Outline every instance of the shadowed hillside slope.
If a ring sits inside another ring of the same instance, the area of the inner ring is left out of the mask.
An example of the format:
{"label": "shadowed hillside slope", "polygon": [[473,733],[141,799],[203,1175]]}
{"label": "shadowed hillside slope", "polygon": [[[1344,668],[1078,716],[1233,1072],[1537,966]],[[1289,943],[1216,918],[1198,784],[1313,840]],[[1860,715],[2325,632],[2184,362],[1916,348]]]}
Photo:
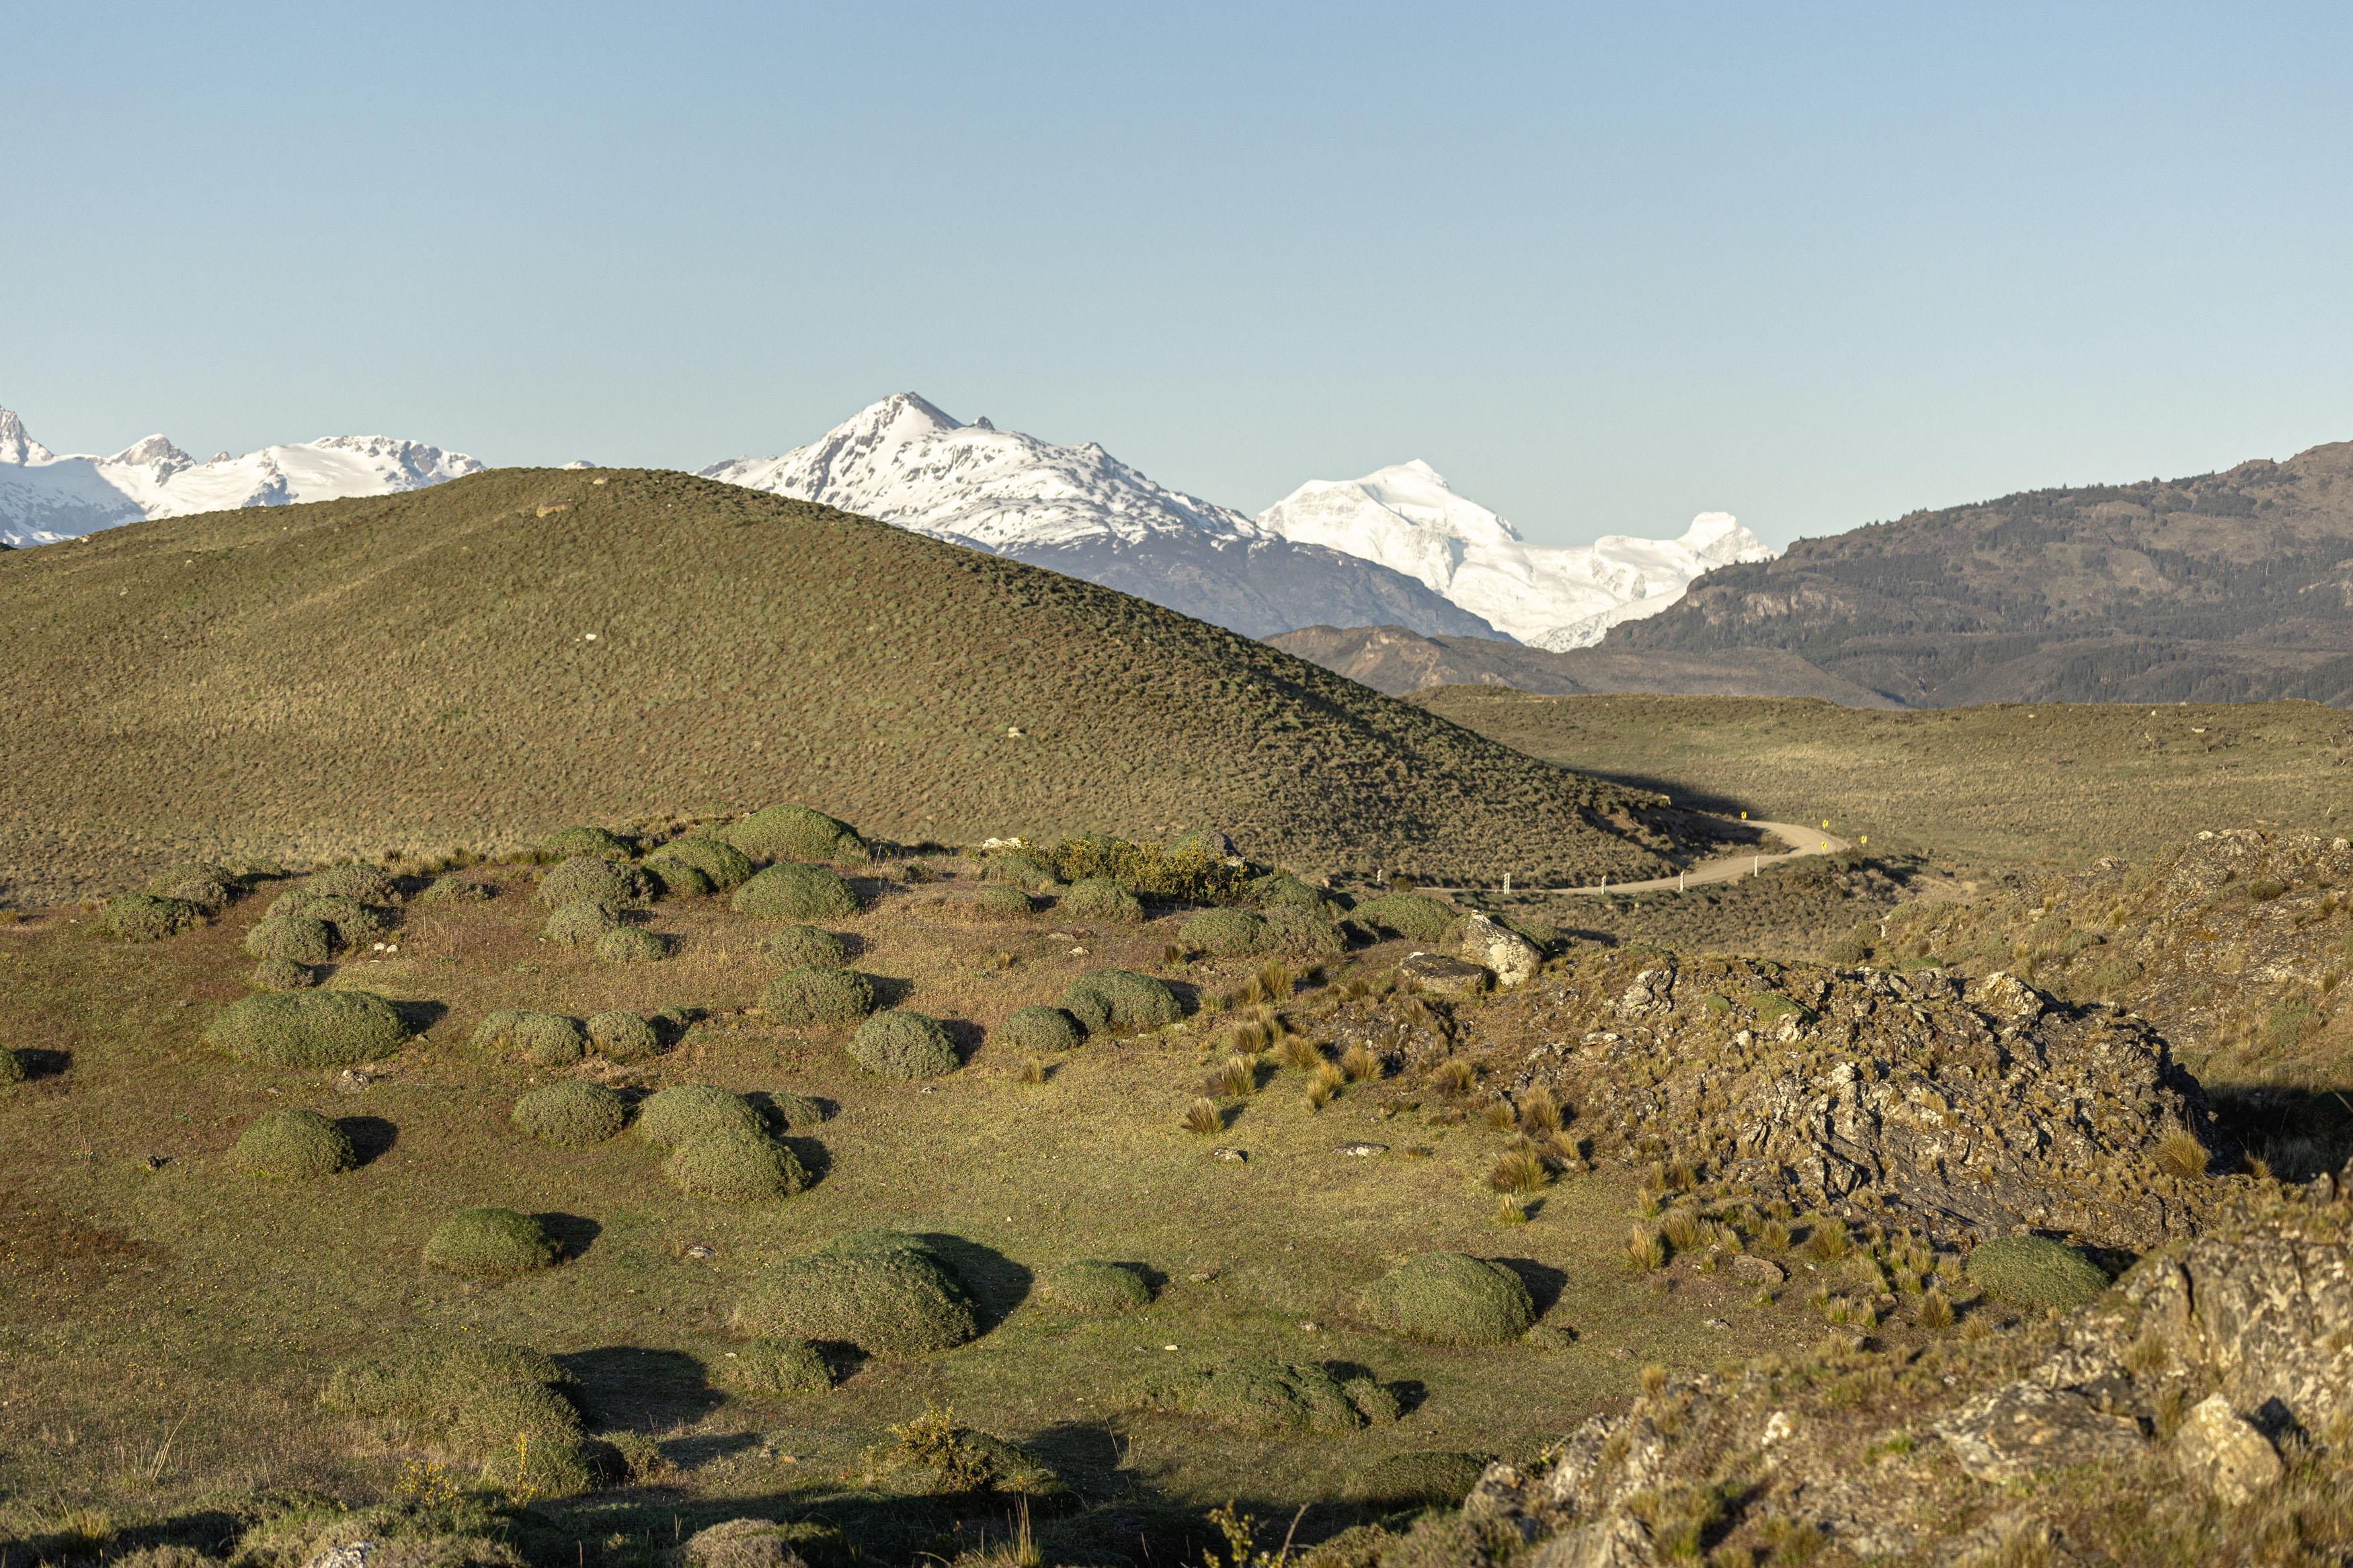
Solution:
{"label": "shadowed hillside slope", "polygon": [[1256,643],[1108,590],[828,510],[670,473],[500,470],[415,494],[160,521],[0,558],[0,894],[20,903],[94,891],[174,858],[338,855],[517,846],[565,823],[801,798],[902,840],[1103,830],[1145,837],[1221,829],[1250,852],[1312,868],[1571,880],[1656,874],[1670,843],[1643,794],[1568,774]]}

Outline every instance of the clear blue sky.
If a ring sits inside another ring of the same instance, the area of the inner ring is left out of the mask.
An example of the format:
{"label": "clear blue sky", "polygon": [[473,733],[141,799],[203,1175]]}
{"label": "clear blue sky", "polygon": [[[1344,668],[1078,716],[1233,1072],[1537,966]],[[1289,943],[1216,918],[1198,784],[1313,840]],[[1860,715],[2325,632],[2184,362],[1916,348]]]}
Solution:
{"label": "clear blue sky", "polygon": [[1701,508],[1735,510],[1773,542],[2033,485],[2193,472],[2353,436],[2353,21],[2343,5],[14,5],[0,46],[0,399],[59,449],[111,450],[160,428],[199,455],[330,433],[387,431],[467,449],[492,462],[700,463],[788,448],[892,390],[1059,440],[1094,439],[1165,482],[1254,510],[1308,477],[1342,478],[1418,455],[1544,542],[1676,530]]}

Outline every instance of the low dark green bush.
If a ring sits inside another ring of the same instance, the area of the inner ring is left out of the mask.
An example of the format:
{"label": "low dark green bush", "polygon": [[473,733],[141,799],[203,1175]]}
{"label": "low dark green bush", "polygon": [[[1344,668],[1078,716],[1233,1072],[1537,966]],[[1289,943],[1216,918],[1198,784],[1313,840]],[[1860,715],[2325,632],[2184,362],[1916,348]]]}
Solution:
{"label": "low dark green bush", "polygon": [[680,861],[647,862],[640,869],[652,897],[675,900],[707,896],[719,890],[709,876],[698,868]]}
{"label": "low dark green bush", "polygon": [[[594,1484],[583,1446],[574,1381],[552,1357],[467,1334],[423,1340],[388,1354],[343,1364],[332,1372],[319,1403],[332,1413],[395,1420],[426,1431],[428,1448],[480,1466],[484,1485],[512,1493],[560,1498],[585,1492]],[[506,1555],[462,1558],[468,1563],[511,1561]],[[434,1563],[460,1561],[435,1554]]]}
{"label": "low dark green bush", "polygon": [[639,1108],[636,1131],[645,1141],[664,1148],[675,1148],[702,1134],[733,1129],[764,1135],[766,1124],[758,1109],[742,1096],[712,1085],[686,1084],[666,1088],[650,1096]]}
{"label": "low dark green bush", "polygon": [[860,1026],[849,1051],[861,1068],[881,1076],[905,1080],[937,1077],[955,1070],[960,1065],[957,1053],[944,1028],[934,1018],[905,1009],[889,1008],[874,1014]]}
{"label": "low dark green bush", "polygon": [[423,1258],[427,1265],[452,1273],[477,1279],[511,1278],[550,1266],[555,1259],[555,1247],[537,1218],[499,1206],[460,1210],[438,1226],[426,1244]]}
{"label": "low dark green bush", "polygon": [[586,1051],[586,1037],[581,1025],[569,1017],[516,1010],[499,1010],[486,1016],[470,1038],[477,1048],[514,1054],[533,1066],[559,1067],[581,1059]]}
{"label": "low dark green bush", "polygon": [[514,1127],[540,1142],[565,1148],[584,1148],[601,1143],[618,1134],[628,1123],[628,1104],[611,1089],[591,1081],[575,1079],[564,1081],[525,1093],[515,1101],[510,1115]]}
{"label": "low dark green bush", "polygon": [[837,935],[802,922],[781,927],[765,936],[760,947],[764,955],[788,969],[810,966],[839,967],[847,962],[847,946]]}
{"label": "low dark green bush", "polygon": [[725,829],[719,837],[755,859],[816,861],[851,864],[865,864],[871,857],[864,842],[850,826],[809,807],[789,804],[771,806],[753,814]]}
{"label": "low dark green bush", "polygon": [[1475,1487],[1492,1458],[1484,1454],[1454,1451],[1410,1451],[1388,1455],[1350,1479],[1342,1489],[1344,1500],[1386,1510],[1458,1507]]}
{"label": "low dark green bush", "polygon": [[1113,880],[1104,877],[1090,877],[1072,885],[1060,899],[1060,909],[1073,919],[1118,923],[1138,923],[1145,918],[1142,902]]}
{"label": "low dark green bush", "polygon": [[180,900],[196,906],[206,916],[217,915],[234,897],[240,880],[225,868],[210,863],[187,863],[170,867],[148,881],[143,891],[157,897]]}
{"label": "low dark green bush", "polygon": [[391,927],[386,916],[379,910],[345,896],[300,888],[276,897],[265,912],[269,918],[293,914],[322,921],[332,929],[336,948],[346,951],[358,949],[384,937]]}
{"label": "low dark green bush", "polygon": [[827,1118],[825,1109],[818,1100],[794,1093],[779,1091],[769,1095],[769,1112],[785,1131],[799,1131],[823,1123]]}
{"label": "low dark green bush", "polygon": [[1392,891],[1357,903],[1350,913],[1353,920],[1393,936],[1421,942],[1440,943],[1461,911],[1435,898],[1418,893]]}
{"label": "low dark green bush", "polygon": [[1366,1290],[1366,1317],[1388,1331],[1434,1343],[1451,1345],[1493,1345],[1517,1340],[1534,1324],[1535,1314],[1531,1294],[1518,1274],[1504,1265],[1457,1253],[1431,1252],[1408,1258]]}
{"label": "low dark green bush", "polygon": [[730,1323],[737,1332],[763,1337],[851,1345],[879,1359],[898,1359],[947,1350],[973,1339],[978,1329],[971,1299],[952,1270],[928,1247],[859,1245],[844,1251],[833,1247],[776,1266],[754,1282],[733,1310]]}
{"label": "low dark green bush", "polygon": [[1006,884],[995,884],[980,887],[966,907],[973,915],[983,920],[1007,921],[1027,919],[1036,911],[1029,896],[1018,887]]}
{"label": "low dark green bush", "polygon": [[246,1129],[230,1151],[230,1163],[245,1173],[291,1180],[313,1179],[350,1170],[357,1164],[357,1155],[350,1138],[336,1122],[312,1110],[281,1107],[265,1112]]}
{"label": "low dark green bush", "polygon": [[1188,1415],[1258,1435],[1274,1436],[1346,1434],[1364,1427],[1367,1422],[1339,1381],[1321,1366],[1288,1364],[1263,1358],[1235,1358],[1177,1372],[1147,1374],[1130,1394],[1128,1402],[1136,1406]]}
{"label": "low dark green bush", "polygon": [[541,904],[552,910],[581,900],[592,900],[620,909],[643,901],[643,880],[632,868],[596,855],[575,856],[548,869],[539,879],[535,896]]}
{"label": "low dark green bush", "polygon": [[992,855],[982,864],[981,879],[985,883],[1008,885],[1030,893],[1050,892],[1062,885],[1052,869],[1030,855],[1016,852]]}
{"label": "low dark green bush", "polygon": [[830,1366],[817,1347],[802,1340],[754,1338],[716,1363],[717,1383],[733,1391],[752,1395],[792,1397],[828,1392],[834,1382]]}
{"label": "low dark green bush", "polygon": [[323,921],[302,914],[269,915],[248,930],[242,945],[247,954],[267,960],[282,960],[302,964],[323,964],[332,961],[335,948],[335,931]]}
{"label": "low dark green bush", "polygon": [[543,840],[538,847],[538,858],[544,862],[560,861],[581,856],[591,856],[612,859],[627,859],[632,855],[632,847],[628,840],[602,827],[584,826],[562,829]]}
{"label": "low dark green bush", "polygon": [[2072,1309],[2095,1298],[2109,1289],[2107,1274],[2075,1249],[2035,1235],[1996,1238],[1979,1245],[1969,1253],[1964,1268],[1970,1281],[2007,1302],[2024,1307]]}
{"label": "low dark green bush", "polygon": [[1092,1033],[1155,1028],[1178,1020],[1184,1016],[1180,1002],[1166,984],[1152,976],[1118,969],[1102,969],[1082,973],[1069,988],[1060,1005]]}
{"label": "low dark green bush", "polygon": [[1068,1497],[1069,1488],[1045,1462],[1016,1445],[990,1434],[955,1424],[948,1411],[931,1408],[905,1424],[888,1428],[889,1439],[862,1450],[849,1475],[861,1489],[892,1496],[969,1499],[976,1494],[993,1494],[1044,1501]]}
{"label": "low dark green bush", "polygon": [[795,1027],[849,1024],[864,1018],[875,1010],[875,990],[866,976],[846,968],[823,965],[806,965],[786,971],[771,981],[763,993],[762,1007],[772,1021]]}
{"label": "low dark green bush", "polygon": [[1262,910],[1296,910],[1330,922],[1343,912],[1335,900],[1290,872],[1276,872],[1252,879],[1248,886],[1253,900]]}
{"label": "low dark green bush", "polygon": [[1117,1314],[1151,1305],[1153,1290],[1141,1272],[1130,1264],[1082,1258],[1048,1267],[1038,1272],[1037,1284],[1041,1300],[1064,1310],[1082,1314]]}
{"label": "low dark green bush", "polygon": [[659,1054],[661,1048],[659,1034],[649,1020],[628,1011],[615,1010],[596,1014],[586,1020],[586,1030],[590,1047],[601,1056],[618,1064],[642,1061]]}
{"label": "low dark green bush", "polygon": [[349,863],[320,869],[303,879],[298,890],[317,897],[347,899],[362,905],[390,907],[401,900],[398,882],[380,868],[362,863]]}
{"label": "low dark green bush", "polygon": [[735,890],[730,904],[737,911],[753,917],[804,921],[842,917],[858,911],[858,898],[846,880],[828,868],[794,862],[779,862],[757,873]]}
{"label": "low dark green bush", "polygon": [[650,851],[645,861],[646,868],[663,878],[667,886],[674,868],[686,868],[701,874],[710,891],[729,891],[748,879],[756,870],[753,860],[743,850],[719,837],[703,834],[692,834],[671,840]]}
{"label": "low dark green bush", "polygon": [[347,1065],[390,1055],[406,1044],[409,1035],[395,1007],[382,997],[357,991],[330,990],[248,995],[217,1014],[202,1037],[206,1044],[239,1060],[264,1066],[301,1068]]}
{"label": "low dark green bush", "polygon": [[1253,954],[1265,951],[1271,945],[1267,921],[1256,914],[1240,909],[1212,909],[1192,915],[1180,925],[1177,934],[1179,942],[1213,956],[1230,957]]}
{"label": "low dark green bush", "polygon": [[1300,908],[1280,906],[1269,910],[1264,917],[1270,949],[1294,956],[1311,958],[1334,956],[1345,952],[1346,944],[1339,927],[1318,913]]}
{"label": "low dark green bush", "polygon": [[130,942],[153,942],[177,935],[203,924],[204,913],[195,904],[181,899],[159,897],[148,893],[125,892],[108,900],[97,921],[106,934]]}
{"label": "low dark green bush", "polygon": [[1016,1050],[1035,1053],[1061,1051],[1075,1048],[1082,1038],[1077,1021],[1060,1007],[1035,1005],[1019,1009],[1008,1016],[992,1031],[992,1041]]}
{"label": "low dark green bush", "polygon": [[1200,844],[1172,846],[1166,849],[1099,834],[1058,842],[1049,858],[1054,869],[1064,880],[1074,882],[1092,877],[1105,877],[1133,893],[1148,899],[1204,904],[1229,904],[1243,901],[1249,893],[1246,869],[1229,865],[1212,847]]}
{"label": "low dark green bush", "polygon": [[755,1132],[738,1128],[724,1128],[700,1134],[679,1145],[665,1164],[666,1176],[682,1193],[732,1202],[750,1202],[784,1197],[802,1191],[807,1184],[807,1173],[792,1151],[763,1131]]}
{"label": "low dark green bush", "polygon": [[318,976],[310,967],[287,958],[267,958],[259,963],[248,977],[248,987],[257,991],[280,992],[308,989],[317,984]]}
{"label": "low dark green bush", "polygon": [[24,1054],[11,1047],[0,1047],[0,1089],[23,1083],[30,1076]]}
{"label": "low dark green bush", "polygon": [[596,938],[592,952],[598,962],[607,963],[642,963],[661,962],[669,956],[670,943],[662,935],[640,927],[621,925],[606,931]]}
{"label": "low dark green bush", "polygon": [[435,903],[468,903],[486,901],[495,897],[495,889],[484,881],[453,873],[437,877],[418,896],[419,902]]}
{"label": "low dark green bush", "polygon": [[593,949],[607,933],[622,928],[617,907],[593,900],[582,900],[561,906],[553,912],[543,925],[542,935],[550,942],[566,947]]}

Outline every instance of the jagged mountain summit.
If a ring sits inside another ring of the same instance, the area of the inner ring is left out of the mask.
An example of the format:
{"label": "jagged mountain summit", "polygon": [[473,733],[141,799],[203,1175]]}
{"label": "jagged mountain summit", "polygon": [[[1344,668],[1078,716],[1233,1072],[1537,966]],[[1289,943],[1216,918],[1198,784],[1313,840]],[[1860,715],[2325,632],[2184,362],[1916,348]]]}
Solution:
{"label": "jagged mountain summit", "polygon": [[1110,586],[1248,635],[1263,637],[1314,624],[1397,623],[1430,635],[1496,636],[1496,627],[1421,583],[1378,562],[1271,532],[1240,512],[1162,486],[1094,444],[1058,445],[978,420],[962,424],[914,393],[881,400],[807,445],[776,458],[729,459],[698,470],[702,477],[831,506]]}
{"label": "jagged mountain summit", "polygon": [[223,452],[202,463],[161,435],[151,436],[111,456],[57,455],[29,435],[17,414],[0,407],[0,541],[16,547],[55,542],[130,521],[244,507],[279,505],[417,489],[480,470],[485,466],[472,457],[424,444],[381,436],[332,437],[304,443],[270,446],[238,457]]}
{"label": "jagged mountain summit", "polygon": [[1517,639],[1556,652],[1596,644],[1612,625],[1656,614],[1680,599],[1694,578],[1718,566],[1773,559],[1773,552],[1727,512],[1702,512],[1679,540],[1653,540],[1612,535],[1583,547],[1549,547],[1528,544],[1509,521],[1455,492],[1430,465],[1417,459],[1347,481],[1310,481],[1258,516],[1261,527],[1298,542],[1320,545],[1384,564],[1414,578]]}

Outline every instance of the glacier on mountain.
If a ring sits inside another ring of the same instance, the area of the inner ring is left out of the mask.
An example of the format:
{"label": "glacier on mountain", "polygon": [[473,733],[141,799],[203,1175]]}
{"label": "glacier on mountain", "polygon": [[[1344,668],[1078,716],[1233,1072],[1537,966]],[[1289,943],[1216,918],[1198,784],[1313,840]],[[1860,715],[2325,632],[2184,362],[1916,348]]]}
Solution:
{"label": "glacier on mountain", "polygon": [[1257,517],[1265,531],[1374,561],[1408,574],[1522,642],[1556,651],[1592,646],[1618,622],[1655,615],[1680,599],[1694,578],[1719,565],[1771,559],[1772,552],[1728,513],[1702,512],[1679,540],[1606,536],[1589,546],[1551,547],[1529,544],[1505,519],[1456,493],[1432,467],[1418,459],[1351,480],[1308,482]]}

